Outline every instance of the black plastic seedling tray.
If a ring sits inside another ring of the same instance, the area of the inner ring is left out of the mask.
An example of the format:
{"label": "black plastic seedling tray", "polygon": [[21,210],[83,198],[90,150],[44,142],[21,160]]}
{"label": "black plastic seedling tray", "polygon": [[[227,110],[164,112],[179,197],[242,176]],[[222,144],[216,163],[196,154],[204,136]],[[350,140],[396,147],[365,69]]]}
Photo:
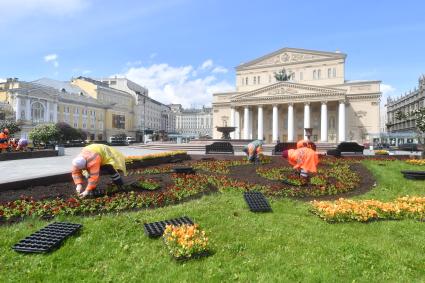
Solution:
{"label": "black plastic seedling tray", "polygon": [[183,174],[195,174],[195,170],[191,167],[174,167],[173,169],[174,173]]}
{"label": "black plastic seedling tray", "polygon": [[18,252],[31,253],[47,253],[60,246],[63,241],[68,237],[76,233],[83,225],[64,222],[54,222],[25,238],[11,248]]}
{"label": "black plastic seedling tray", "polygon": [[425,171],[411,171],[405,170],[407,171],[401,171],[404,176],[406,179],[421,180],[425,180]]}
{"label": "black plastic seedling tray", "polygon": [[267,212],[272,211],[271,207],[268,201],[261,192],[257,192],[254,191],[250,192],[244,192],[244,196],[245,200],[249,207],[252,212]]}
{"label": "black plastic seedling tray", "polygon": [[188,224],[193,225],[194,223],[189,217],[185,216],[183,217],[173,219],[150,223],[145,223],[144,226],[144,230],[146,235],[152,238],[161,237],[165,229],[166,225],[173,225],[177,226],[185,224]]}

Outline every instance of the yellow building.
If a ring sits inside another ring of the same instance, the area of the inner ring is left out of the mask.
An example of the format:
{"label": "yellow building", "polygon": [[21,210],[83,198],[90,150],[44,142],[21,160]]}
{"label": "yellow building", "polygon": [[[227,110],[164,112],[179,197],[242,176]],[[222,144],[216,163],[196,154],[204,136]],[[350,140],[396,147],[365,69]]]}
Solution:
{"label": "yellow building", "polygon": [[112,106],[106,109],[105,118],[105,133],[108,140],[112,136],[120,134],[125,134],[129,136],[135,137],[137,129],[134,124],[134,107],[136,103],[135,98],[129,93],[115,89],[109,87],[107,83],[84,77],[79,77],[72,80],[71,84],[81,89],[89,96],[95,99],[99,102],[111,105]]}
{"label": "yellow building", "polygon": [[[47,79],[43,79],[32,82],[25,82],[10,78],[7,82],[0,84],[0,102],[4,105],[9,105],[14,114],[15,120],[20,123],[21,127],[20,137],[27,138],[30,131],[38,124],[64,122],[76,128],[86,132],[89,140],[104,140],[106,136],[105,123],[106,112],[112,105],[100,102],[87,95],[81,90],[66,83]],[[60,89],[56,88],[60,85]]]}

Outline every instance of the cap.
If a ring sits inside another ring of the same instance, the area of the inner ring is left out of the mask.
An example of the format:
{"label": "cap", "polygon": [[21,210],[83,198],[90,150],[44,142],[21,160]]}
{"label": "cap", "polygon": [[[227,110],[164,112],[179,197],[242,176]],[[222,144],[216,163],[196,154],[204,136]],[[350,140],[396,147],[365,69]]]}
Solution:
{"label": "cap", "polygon": [[78,156],[72,160],[72,165],[77,168],[79,169],[83,169],[86,168],[86,164],[87,162],[85,158],[84,158],[80,155]]}

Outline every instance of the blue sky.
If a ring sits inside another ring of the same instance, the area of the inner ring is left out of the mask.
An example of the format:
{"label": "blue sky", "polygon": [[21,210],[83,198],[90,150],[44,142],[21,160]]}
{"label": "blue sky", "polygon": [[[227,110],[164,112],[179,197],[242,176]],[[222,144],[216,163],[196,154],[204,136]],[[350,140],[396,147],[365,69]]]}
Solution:
{"label": "blue sky", "polygon": [[186,105],[198,105],[210,102],[212,92],[234,87],[234,71],[233,67],[283,47],[290,47],[330,51],[340,50],[348,55],[346,63],[346,80],[382,79],[385,95],[397,95],[416,86],[419,75],[425,72],[425,20],[423,14],[425,10],[425,1],[324,1],[226,1],[178,0],[160,1],[58,0],[0,0],[0,31],[2,36],[0,78],[17,77],[23,80],[32,80],[44,77],[65,80],[81,75],[100,77],[115,75],[125,75],[141,84],[149,87],[152,96],[164,102],[180,102]]}

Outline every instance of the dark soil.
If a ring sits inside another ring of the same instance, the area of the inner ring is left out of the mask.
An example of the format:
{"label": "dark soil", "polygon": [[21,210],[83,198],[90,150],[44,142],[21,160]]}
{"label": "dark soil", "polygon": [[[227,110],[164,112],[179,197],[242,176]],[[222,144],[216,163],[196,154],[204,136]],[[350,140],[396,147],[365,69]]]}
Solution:
{"label": "dark soil", "polygon": [[[35,200],[51,199],[58,198],[66,199],[72,197],[76,197],[75,186],[72,182],[62,182],[46,186],[37,186],[19,190],[14,190],[0,191],[0,204],[19,199],[23,197],[31,197]],[[289,166],[287,161],[279,157],[272,157],[272,163],[264,165],[254,165],[254,164],[231,167],[230,172],[227,176],[231,178],[254,184],[281,186],[281,181],[275,181],[264,178],[260,176],[256,173],[256,168],[260,166],[264,167]],[[359,187],[352,191],[335,195],[331,195],[315,197],[308,197],[300,198],[300,200],[308,201],[313,199],[328,200],[337,199],[341,197],[347,198],[357,195],[363,194],[372,189],[375,183],[375,180],[370,172],[361,164],[352,164],[351,168],[361,176]],[[168,186],[173,184],[169,173],[161,173],[159,174],[151,174],[143,175],[143,177],[155,179],[160,182],[161,188],[154,192],[160,192],[166,190]],[[103,189],[107,187],[110,182],[109,176],[103,174],[100,178],[98,188]],[[138,175],[129,175],[124,178],[124,184],[130,184],[138,180]],[[233,160],[242,159],[242,156],[213,156],[216,160],[223,159],[231,159]],[[132,188],[131,190],[141,194],[147,193],[151,193],[152,191],[142,189]],[[187,161],[174,166],[189,166],[193,161]],[[200,156],[191,159],[199,160],[206,156]],[[168,166],[171,164],[165,164],[160,166]],[[324,164],[318,166],[328,166]],[[215,174],[209,172],[206,174]]]}

